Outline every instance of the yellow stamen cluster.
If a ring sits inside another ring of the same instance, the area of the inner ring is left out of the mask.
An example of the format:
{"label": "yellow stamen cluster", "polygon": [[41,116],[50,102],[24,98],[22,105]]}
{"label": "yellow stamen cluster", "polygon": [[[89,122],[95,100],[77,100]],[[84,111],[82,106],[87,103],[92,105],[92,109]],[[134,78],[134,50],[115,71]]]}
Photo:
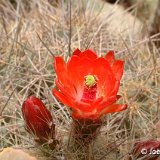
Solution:
{"label": "yellow stamen cluster", "polygon": [[87,75],[85,78],[85,83],[87,87],[91,87],[95,85],[97,81],[95,76],[91,75]]}

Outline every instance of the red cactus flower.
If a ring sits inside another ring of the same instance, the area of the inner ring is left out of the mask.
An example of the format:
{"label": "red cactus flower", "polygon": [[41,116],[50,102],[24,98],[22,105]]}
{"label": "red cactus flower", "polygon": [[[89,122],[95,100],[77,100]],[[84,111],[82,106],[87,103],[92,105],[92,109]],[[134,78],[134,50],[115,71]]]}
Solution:
{"label": "red cactus flower", "polygon": [[116,60],[114,56],[114,51],[109,51],[105,57],[98,57],[97,54],[90,50],[86,50],[82,52],[78,49],[76,49],[73,54],[69,59],[67,63],[65,63],[62,57],[55,57],[55,61],[54,65],[55,71],[57,75],[57,79],[55,81],[56,85],[59,89],[53,89],[53,93],[55,97],[56,97],[63,103],[71,108],[73,112],[72,117],[78,119],[82,118],[91,119],[95,119],[100,118],[104,114],[122,111],[128,107],[124,104],[117,104],[115,103],[120,96],[117,95],[118,90],[120,85],[120,81],[123,73],[124,66],[124,62],[121,60]]}
{"label": "red cactus flower", "polygon": [[132,156],[133,155],[136,159],[138,158],[143,157],[145,156],[146,158],[144,159],[149,160],[157,160],[160,154],[160,141],[154,140],[148,140],[146,141],[142,141],[135,143],[133,150]]}
{"label": "red cactus flower", "polygon": [[47,109],[41,100],[35,97],[31,96],[25,101],[24,102],[22,107],[22,111],[24,119],[26,124],[26,128],[28,132],[34,135],[35,135],[39,142],[43,143],[47,142],[52,139],[53,140],[55,136],[55,126],[53,122],[53,119],[50,112]]}

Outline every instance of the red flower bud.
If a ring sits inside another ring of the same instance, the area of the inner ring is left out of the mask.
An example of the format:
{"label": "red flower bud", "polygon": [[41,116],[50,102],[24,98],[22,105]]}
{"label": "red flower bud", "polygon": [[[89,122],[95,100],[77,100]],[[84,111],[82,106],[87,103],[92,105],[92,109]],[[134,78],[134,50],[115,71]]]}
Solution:
{"label": "red flower bud", "polygon": [[135,159],[142,157],[146,156],[144,157],[147,157],[144,159],[149,160],[157,160],[159,155],[160,155],[160,141],[153,140],[150,140],[146,141],[142,141],[135,143],[133,150],[133,153],[132,154]]}
{"label": "red flower bud", "polygon": [[50,112],[47,109],[41,100],[35,97],[31,96],[25,101],[24,102],[22,107],[22,111],[24,119],[26,124],[26,128],[28,132],[32,134],[38,138],[38,140],[37,141],[41,143],[45,143],[49,141],[54,140],[55,136],[55,126],[53,122],[53,119]]}

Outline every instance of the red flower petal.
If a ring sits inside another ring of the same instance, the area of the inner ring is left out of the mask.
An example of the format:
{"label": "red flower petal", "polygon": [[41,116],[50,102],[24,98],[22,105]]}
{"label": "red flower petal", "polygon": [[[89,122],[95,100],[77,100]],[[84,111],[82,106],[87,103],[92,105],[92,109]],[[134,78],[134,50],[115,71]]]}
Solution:
{"label": "red flower petal", "polygon": [[115,84],[114,88],[110,93],[109,95],[112,96],[117,95],[118,89],[119,91],[120,81],[116,81]]}
{"label": "red flower petal", "polygon": [[127,109],[127,105],[125,104],[114,104],[109,106],[108,106],[104,109],[103,113],[107,114],[110,113],[119,112],[123,110]]}
{"label": "red flower petal", "polygon": [[114,104],[117,99],[118,98],[114,95],[115,96],[110,97],[107,99],[105,99],[99,103],[97,107],[97,111],[100,112],[105,108],[113,104],[113,102]]}
{"label": "red flower petal", "polygon": [[52,92],[55,97],[60,101],[71,108],[75,109],[76,107],[73,102],[76,101],[74,99],[70,99],[62,93],[58,91],[55,89],[53,89]]}
{"label": "red flower petal", "polygon": [[90,59],[84,58],[80,58],[76,56],[72,56],[69,61],[67,66],[68,72],[69,75],[68,75],[72,80],[76,88],[79,87],[77,88],[82,88],[84,83],[84,79],[87,74],[88,76],[88,74],[93,72],[93,63]]}
{"label": "red flower petal", "polygon": [[67,71],[66,64],[63,59],[62,57],[55,57],[54,67],[58,78],[61,82],[63,85],[67,86],[69,84],[67,78]]}
{"label": "red flower petal", "polygon": [[73,55],[75,55],[79,56],[81,53],[81,51],[77,48],[73,53]]}
{"label": "red flower petal", "polygon": [[75,90],[71,80],[70,81],[70,77],[68,77],[67,65],[66,64],[62,58],[60,57],[55,57],[55,64],[54,62],[55,69],[57,76],[58,81],[62,82],[60,83],[63,84],[64,87],[69,89],[69,92],[73,93],[74,91],[75,93]]}
{"label": "red flower petal", "polygon": [[77,56],[72,56],[69,60],[67,64],[67,68],[68,72],[69,75],[68,75],[72,81],[73,81],[75,86],[80,85],[82,86],[83,83],[82,78],[80,74],[81,73],[76,72],[76,69],[81,66],[79,66],[80,64],[80,58]]}
{"label": "red flower petal", "polygon": [[80,110],[84,112],[89,112],[92,108],[92,106],[89,106],[91,105],[84,102],[82,102],[76,101],[76,100],[72,98],[72,99],[67,97],[66,95],[62,95],[64,94],[60,92],[55,89],[53,89],[52,92],[55,97],[63,103],[73,109],[77,111]]}
{"label": "red flower petal", "polygon": [[92,59],[96,59],[97,58],[97,54],[91,50],[89,49],[87,50],[86,50],[83,52],[82,53],[80,56],[80,57],[85,58]]}
{"label": "red flower petal", "polygon": [[94,67],[94,72],[92,73],[96,75],[98,79],[97,83],[98,89],[98,93],[96,93],[100,96],[102,95],[105,97],[103,98],[108,98],[108,96],[110,93],[114,88],[115,84],[115,80],[114,75],[109,64],[107,60],[103,58],[99,58],[95,60],[94,65],[95,66],[97,67]]}
{"label": "red flower petal", "polygon": [[91,50],[90,49],[86,50],[83,52],[82,52],[78,49],[76,49],[73,53],[73,57],[75,55],[81,58],[95,59],[97,58],[97,54]]}
{"label": "red flower petal", "polygon": [[58,80],[57,78],[55,81],[56,86],[60,89],[63,94],[67,95],[67,97],[71,97],[71,96],[75,97],[76,95],[76,90],[71,90],[71,88],[68,88],[62,85]]}
{"label": "red flower petal", "polygon": [[124,62],[120,60],[116,60],[113,65],[112,68],[112,70],[115,76],[116,80],[120,81],[121,78],[123,74],[124,64]]}
{"label": "red flower petal", "polygon": [[109,64],[112,65],[113,64],[115,60],[114,51],[109,51],[106,55],[105,57]]}

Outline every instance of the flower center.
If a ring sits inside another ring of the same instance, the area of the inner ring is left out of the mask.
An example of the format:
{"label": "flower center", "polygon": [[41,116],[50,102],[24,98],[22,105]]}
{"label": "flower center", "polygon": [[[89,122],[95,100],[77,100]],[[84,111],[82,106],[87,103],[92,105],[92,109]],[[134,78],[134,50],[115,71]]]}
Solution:
{"label": "flower center", "polygon": [[97,87],[97,80],[96,76],[92,75],[88,75],[86,76],[85,77],[85,83],[83,92],[82,99],[80,100],[85,101],[92,100],[96,99]]}
{"label": "flower center", "polygon": [[95,85],[97,80],[96,80],[95,76],[91,75],[87,75],[86,77],[85,75],[85,84],[87,87],[91,87]]}

